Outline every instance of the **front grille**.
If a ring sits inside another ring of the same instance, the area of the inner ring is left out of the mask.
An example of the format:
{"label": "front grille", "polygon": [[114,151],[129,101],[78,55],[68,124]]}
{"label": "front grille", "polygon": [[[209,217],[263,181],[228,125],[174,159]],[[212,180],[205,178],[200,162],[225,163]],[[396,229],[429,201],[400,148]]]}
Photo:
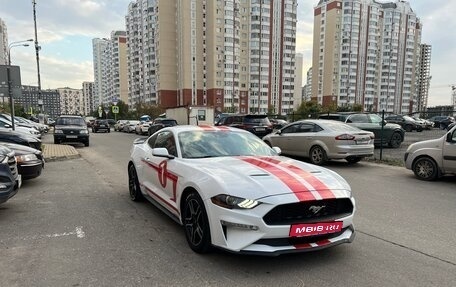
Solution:
{"label": "front grille", "polygon": [[63,133],[66,135],[79,135],[80,131],[78,130],[63,130]]}
{"label": "front grille", "polygon": [[353,211],[353,206],[351,200],[347,197],[342,199],[330,199],[310,201],[280,205],[274,208],[263,217],[264,222],[268,225],[286,225],[298,223],[318,222],[327,221],[332,221],[336,219],[350,215]]}
{"label": "front grille", "polygon": [[8,164],[12,174],[14,178],[17,178],[18,173],[17,164],[16,160],[14,156],[9,156],[8,154]]}

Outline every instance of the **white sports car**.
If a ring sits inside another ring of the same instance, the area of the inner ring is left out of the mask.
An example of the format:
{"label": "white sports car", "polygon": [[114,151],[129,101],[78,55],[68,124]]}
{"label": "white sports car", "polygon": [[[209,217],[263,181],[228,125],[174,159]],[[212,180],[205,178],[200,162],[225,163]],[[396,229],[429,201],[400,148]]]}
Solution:
{"label": "white sports car", "polygon": [[280,149],[270,147],[259,138],[247,131],[223,126],[176,126],[161,129],[148,138],[135,140],[128,165],[129,189],[131,200],[136,201],[146,198],[184,227],[185,235],[191,249],[199,253],[207,253],[213,246],[232,252],[272,255],[321,249],[344,243],[352,242],[355,234],[353,223],[355,204],[349,184],[339,175],[325,168],[280,156]]}

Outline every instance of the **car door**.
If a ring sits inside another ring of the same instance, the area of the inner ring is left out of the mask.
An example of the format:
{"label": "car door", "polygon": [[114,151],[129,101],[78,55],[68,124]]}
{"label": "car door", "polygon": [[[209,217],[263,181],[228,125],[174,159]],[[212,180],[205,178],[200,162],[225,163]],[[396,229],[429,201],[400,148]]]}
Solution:
{"label": "car door", "polygon": [[308,156],[311,143],[314,139],[315,135],[314,123],[300,122],[302,123],[297,124],[293,132],[289,134],[289,138],[287,143],[288,145],[289,154],[293,155],[302,156]]}
{"label": "car door", "polygon": [[445,172],[452,173],[456,173],[456,129],[453,129],[452,133],[451,134],[451,141],[445,141],[443,145],[443,168]]}
{"label": "car door", "polygon": [[272,142],[272,146],[275,146],[280,148],[282,152],[282,153],[286,154],[290,152],[290,142],[293,138],[294,133],[296,133],[299,129],[300,124],[299,123],[296,123],[289,125],[285,128],[282,129],[278,132],[272,135],[271,136]]}
{"label": "car door", "polygon": [[168,131],[163,131],[148,139],[149,151],[145,154],[144,161],[147,166],[143,172],[143,183],[151,197],[164,206],[169,211],[178,216],[176,200],[176,195],[177,181],[178,177],[176,173],[176,159],[171,159],[164,157],[153,156],[152,152],[154,148],[167,148],[170,155],[177,156],[176,142],[172,132]]}

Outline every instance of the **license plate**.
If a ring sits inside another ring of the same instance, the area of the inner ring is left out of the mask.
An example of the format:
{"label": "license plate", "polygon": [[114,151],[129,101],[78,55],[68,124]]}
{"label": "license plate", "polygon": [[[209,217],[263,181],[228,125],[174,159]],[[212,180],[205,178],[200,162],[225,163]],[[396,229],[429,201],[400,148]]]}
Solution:
{"label": "license plate", "polygon": [[319,235],[324,234],[340,232],[343,226],[343,222],[332,222],[328,223],[322,223],[302,224],[298,224],[292,225],[290,230],[289,237],[299,237]]}
{"label": "license plate", "polygon": [[264,131],[267,129],[263,128],[259,127],[261,128],[256,128],[256,131]]}
{"label": "license plate", "polygon": [[100,125],[100,127],[105,127],[105,125]]}
{"label": "license plate", "polygon": [[358,144],[366,144],[370,141],[366,140],[359,140],[355,142]]}
{"label": "license plate", "polygon": [[66,138],[74,139],[78,137],[75,135],[67,135]]}

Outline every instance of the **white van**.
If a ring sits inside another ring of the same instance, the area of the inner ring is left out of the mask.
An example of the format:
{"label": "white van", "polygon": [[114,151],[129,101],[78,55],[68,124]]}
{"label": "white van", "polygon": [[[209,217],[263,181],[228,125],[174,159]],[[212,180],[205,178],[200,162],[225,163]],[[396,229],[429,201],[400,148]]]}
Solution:
{"label": "white van", "polygon": [[456,174],[456,126],[455,126],[442,137],[438,139],[428,140],[415,143],[410,145],[407,150],[404,157],[406,168],[412,170],[419,179],[428,181],[437,179],[438,178],[445,174]]}

